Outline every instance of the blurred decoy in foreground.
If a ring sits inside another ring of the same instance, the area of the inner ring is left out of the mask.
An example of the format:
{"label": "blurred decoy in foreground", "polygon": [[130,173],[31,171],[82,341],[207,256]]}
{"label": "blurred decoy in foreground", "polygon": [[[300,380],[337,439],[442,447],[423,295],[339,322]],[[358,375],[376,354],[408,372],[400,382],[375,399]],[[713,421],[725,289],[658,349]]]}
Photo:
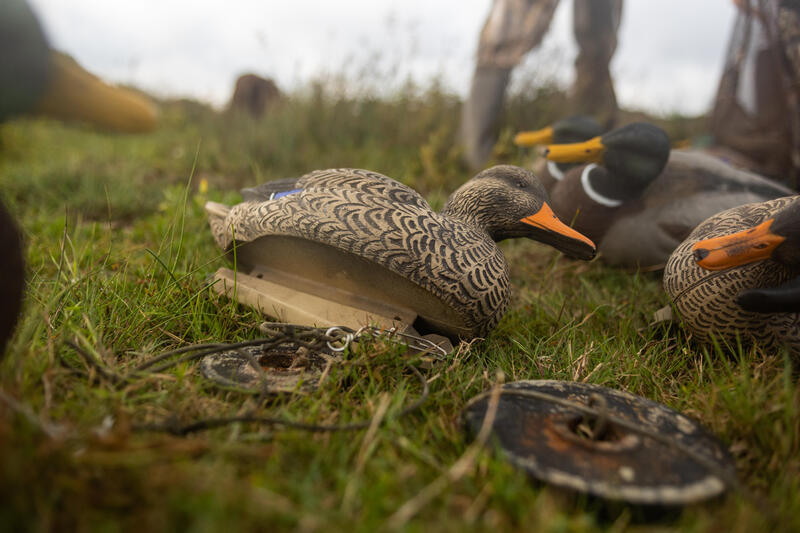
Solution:
{"label": "blurred decoy in foreground", "polygon": [[[0,122],[19,115],[30,114],[47,116],[63,120],[87,122],[104,129],[125,132],[140,132],[154,129],[157,117],[155,107],[144,98],[131,91],[108,86],[82,68],[70,57],[50,49],[43,31],[34,13],[25,0],[1,0],[0,5]],[[0,202],[0,246],[4,256],[0,263],[0,358],[13,331],[20,310],[24,281],[22,244],[19,231],[13,219]]]}
{"label": "blurred decoy in foreground", "polygon": [[766,348],[787,345],[795,356],[800,355],[800,234],[800,196],[795,195],[764,202],[744,205],[719,213],[700,224],[674,252],[667,263],[664,274],[664,286],[681,315],[684,323],[697,338],[707,341],[713,336],[733,343],[738,336],[744,340],[753,339]]}
{"label": "blurred decoy in foreground", "polygon": [[0,247],[3,251],[3,258],[0,262],[0,360],[3,357],[7,343],[13,333],[21,307],[24,283],[24,267],[21,235],[13,219],[0,202]]}
{"label": "blurred decoy in foreground", "polygon": [[645,123],[633,123],[582,143],[549,146],[546,153],[547,160],[563,163],[584,163],[570,170],[550,191],[551,202],[557,215],[564,220],[574,222],[574,227],[596,242],[602,257],[611,264],[650,269],[662,268],[671,253],[699,223],[715,213],[743,204],[763,201],[793,194],[791,190],[758,175],[734,168],[715,158],[696,151],[672,150],[666,133],[656,126]]}
{"label": "blurred decoy in foreground", "polygon": [[[582,142],[603,134],[603,127],[598,121],[591,117],[583,115],[576,115],[558,121],[549,126],[538,130],[520,132],[514,138],[514,143],[521,147],[530,147],[554,144],[566,144]],[[552,189],[554,185],[564,177],[565,173],[576,165],[575,163],[557,163],[540,157],[534,164],[533,169],[535,174],[548,192]]]}
{"label": "blurred decoy in foreground", "polygon": [[0,4],[0,121],[21,114],[40,115],[67,121],[85,122],[104,130],[135,133],[149,131],[155,128],[157,121],[156,108],[145,98],[130,90],[110,86],[85,70],[71,57],[52,50],[34,13],[24,0],[3,0]]}
{"label": "blurred decoy in foreground", "polygon": [[439,214],[416,192],[391,178],[367,170],[347,169],[318,170],[296,179],[277,180],[243,192],[243,203],[230,207],[209,202],[206,207],[215,241],[235,259],[237,268],[252,277],[280,278],[285,284],[385,316],[381,308],[400,309],[389,318],[410,316],[417,331],[439,333],[454,339],[485,336],[499,321],[508,306],[509,278],[507,262],[495,242],[510,238],[525,237],[546,243],[571,256],[587,260],[593,258],[596,246],[587,238],[562,223],[547,205],[547,194],[532,172],[513,166],[496,166],[479,173],[452,194]]}

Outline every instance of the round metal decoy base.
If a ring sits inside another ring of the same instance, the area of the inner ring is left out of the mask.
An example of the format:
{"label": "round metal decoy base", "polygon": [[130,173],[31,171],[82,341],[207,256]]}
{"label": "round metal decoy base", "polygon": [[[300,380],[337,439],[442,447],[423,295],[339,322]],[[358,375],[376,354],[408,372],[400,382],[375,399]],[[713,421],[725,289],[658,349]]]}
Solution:
{"label": "round metal decoy base", "polygon": [[[503,386],[492,431],[493,439],[513,464],[528,471],[535,479],[557,486],[606,498],[644,505],[668,506],[695,503],[721,494],[726,488],[725,478],[730,479],[736,474],[733,462],[725,447],[706,429],[683,415],[658,403],[624,392],[590,384],[546,380],[513,382]],[[470,402],[462,414],[472,435],[477,434],[484,420],[489,402],[489,394],[484,393]],[[600,416],[588,416],[581,405],[600,412]],[[613,419],[622,420],[626,426],[614,423]]]}
{"label": "round metal decoy base", "polygon": [[[280,393],[303,393],[315,390],[328,363],[337,357],[320,351],[313,351],[292,342],[287,342],[266,350],[261,346],[251,346],[207,355],[200,361],[200,370],[203,376],[222,386],[257,392]],[[260,370],[254,367],[253,361],[260,366]]]}

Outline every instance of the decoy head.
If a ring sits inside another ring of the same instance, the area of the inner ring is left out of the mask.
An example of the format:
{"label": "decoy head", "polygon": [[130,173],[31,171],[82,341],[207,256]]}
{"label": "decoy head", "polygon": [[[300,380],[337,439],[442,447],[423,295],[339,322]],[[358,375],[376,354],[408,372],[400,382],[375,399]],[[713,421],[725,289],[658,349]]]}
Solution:
{"label": "decoy head", "polygon": [[533,173],[522,168],[509,165],[499,165],[483,171],[464,184],[452,194],[442,210],[442,214],[482,228],[497,242],[505,239],[524,237],[545,243],[572,257],[587,260],[594,258],[596,247],[592,241],[559,220],[547,203],[548,195],[539,181]]}
{"label": "decoy head", "polygon": [[547,159],[559,163],[586,163],[593,162],[602,164],[607,170],[631,189],[642,189],[661,173],[668,159],[670,151],[670,142],[665,132],[656,126],[645,123],[633,123],[580,143],[549,145],[545,154]]}
{"label": "decoy head", "polygon": [[560,144],[581,142],[603,134],[603,129],[599,122],[590,117],[582,115],[576,115],[557,122],[542,129],[531,131],[524,131],[517,134],[514,138],[514,143],[519,146],[532,146],[546,144]]}
{"label": "decoy head", "polygon": [[770,258],[788,266],[800,267],[800,196],[798,200],[785,207],[766,220],[757,225],[733,234],[699,241],[692,248],[695,261],[701,267],[708,270],[722,270]]}

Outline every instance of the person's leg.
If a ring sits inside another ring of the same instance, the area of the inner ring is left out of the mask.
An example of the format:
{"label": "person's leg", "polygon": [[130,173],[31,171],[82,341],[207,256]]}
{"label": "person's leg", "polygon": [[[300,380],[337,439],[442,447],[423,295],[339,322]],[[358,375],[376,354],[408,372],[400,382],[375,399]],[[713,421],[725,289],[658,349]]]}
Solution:
{"label": "person's leg", "polygon": [[709,127],[715,142],[712,153],[740,164],[753,171],[770,177],[795,188],[800,184],[800,119],[797,111],[800,98],[800,31],[800,8],[792,3],[762,3],[757,0],[743,0],[736,3],[739,8],[733,27],[725,63],[710,117]]}
{"label": "person's leg", "polygon": [[800,4],[796,2],[782,2],[777,13],[777,36],[784,53],[786,69],[785,81],[790,88],[787,92],[787,106],[790,110],[789,117],[792,147],[790,156],[791,166],[788,172],[792,175],[786,181],[792,183],[796,190],[800,185]]}
{"label": "person's leg", "polygon": [[575,113],[592,115],[608,127],[612,127],[618,108],[613,83],[609,69],[609,64],[617,47],[617,34],[621,18],[622,0],[574,0],[574,33],[579,49],[575,63],[576,77],[572,91],[573,109]]}
{"label": "person's leg", "polygon": [[475,169],[480,168],[489,157],[496,138],[497,120],[501,112],[511,71],[528,51],[540,43],[552,19],[558,0],[495,0],[480,36],[477,55],[477,64],[473,77],[470,92],[462,110],[461,136],[468,164]]}
{"label": "person's leg", "polygon": [[462,109],[461,135],[467,163],[474,170],[480,169],[490,157],[496,139],[497,121],[501,113],[505,98],[505,92],[511,72],[511,68],[477,67],[474,73],[469,96]]}

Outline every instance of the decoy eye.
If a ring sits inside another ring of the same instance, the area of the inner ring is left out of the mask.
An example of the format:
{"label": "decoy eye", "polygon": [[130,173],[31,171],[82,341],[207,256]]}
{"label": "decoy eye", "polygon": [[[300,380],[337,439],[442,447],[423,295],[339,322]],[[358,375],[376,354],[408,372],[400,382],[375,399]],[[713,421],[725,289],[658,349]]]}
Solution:
{"label": "decoy eye", "polygon": [[517,180],[516,185],[519,188],[526,188],[528,184],[525,181],[521,180]]}

